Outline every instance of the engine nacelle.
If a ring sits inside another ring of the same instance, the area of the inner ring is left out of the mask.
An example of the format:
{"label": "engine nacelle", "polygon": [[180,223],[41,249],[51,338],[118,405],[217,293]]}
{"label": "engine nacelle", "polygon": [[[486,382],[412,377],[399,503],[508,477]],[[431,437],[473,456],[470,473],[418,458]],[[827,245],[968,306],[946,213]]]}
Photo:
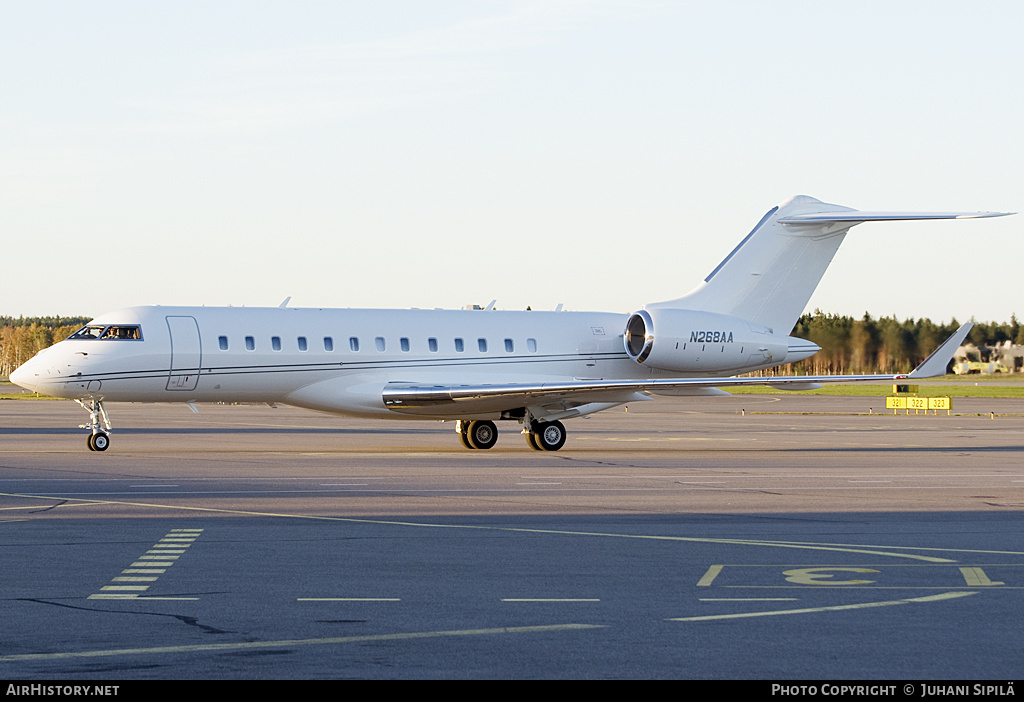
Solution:
{"label": "engine nacelle", "polygon": [[818,347],[808,342],[790,337],[776,337],[768,328],[743,319],[713,313],[673,308],[656,308],[636,312],[628,318],[624,335],[625,352],[637,363],[660,370],[697,373],[718,372],[740,373],[772,366],[806,357],[817,351]]}

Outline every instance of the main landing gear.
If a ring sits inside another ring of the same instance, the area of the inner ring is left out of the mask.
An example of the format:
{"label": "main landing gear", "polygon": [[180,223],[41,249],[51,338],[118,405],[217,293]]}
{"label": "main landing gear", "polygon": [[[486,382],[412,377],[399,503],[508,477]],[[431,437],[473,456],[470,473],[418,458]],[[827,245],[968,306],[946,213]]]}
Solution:
{"label": "main landing gear", "polygon": [[[567,434],[563,424],[558,421],[544,422],[533,420],[524,422],[523,434],[525,434],[528,445],[535,450],[556,451],[564,446]],[[469,449],[491,449],[496,443],[498,434],[494,422],[487,420],[457,420],[456,425],[456,430],[459,434],[462,444]]]}
{"label": "main landing gear", "polygon": [[87,403],[77,399],[74,401],[88,411],[90,415],[89,423],[80,425],[80,428],[89,429],[90,433],[87,439],[87,445],[90,451],[105,451],[110,445],[109,433],[111,429],[111,424],[100,400],[92,400]]}
{"label": "main landing gear", "polygon": [[498,434],[495,424],[488,420],[476,420],[472,421],[458,420],[456,424],[456,429],[464,446],[470,449],[490,449],[496,444]]}
{"label": "main landing gear", "polygon": [[523,432],[526,434],[527,442],[531,448],[537,450],[556,451],[564,446],[567,434],[562,422],[556,421],[551,422],[533,422],[530,429],[524,428]]}

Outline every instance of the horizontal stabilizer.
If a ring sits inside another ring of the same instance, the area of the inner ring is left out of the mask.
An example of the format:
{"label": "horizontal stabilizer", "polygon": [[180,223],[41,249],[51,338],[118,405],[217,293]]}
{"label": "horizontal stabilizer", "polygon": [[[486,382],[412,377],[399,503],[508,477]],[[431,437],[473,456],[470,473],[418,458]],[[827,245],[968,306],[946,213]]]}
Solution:
{"label": "horizontal stabilizer", "polygon": [[1003,212],[895,212],[873,211],[855,211],[828,212],[796,214],[780,217],[777,221],[783,224],[819,224],[835,222],[843,222],[856,223],[874,221],[938,220],[947,219],[967,219],[997,217],[1006,216],[1015,213]]}

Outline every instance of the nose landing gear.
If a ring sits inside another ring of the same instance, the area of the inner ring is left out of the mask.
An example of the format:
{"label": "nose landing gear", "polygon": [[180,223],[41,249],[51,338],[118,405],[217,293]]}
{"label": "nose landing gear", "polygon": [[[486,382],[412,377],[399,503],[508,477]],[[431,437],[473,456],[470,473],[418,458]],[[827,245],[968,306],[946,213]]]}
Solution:
{"label": "nose landing gear", "polygon": [[77,399],[74,401],[90,413],[89,423],[80,425],[80,428],[89,429],[90,433],[87,439],[87,445],[90,451],[105,451],[109,446],[110,442],[109,433],[111,429],[111,425],[101,400],[92,400],[87,403]]}

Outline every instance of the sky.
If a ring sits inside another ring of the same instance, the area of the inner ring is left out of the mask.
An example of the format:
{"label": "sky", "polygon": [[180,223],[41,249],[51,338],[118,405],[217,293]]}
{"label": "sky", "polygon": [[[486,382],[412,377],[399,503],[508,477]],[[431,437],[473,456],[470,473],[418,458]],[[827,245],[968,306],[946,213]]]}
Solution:
{"label": "sky", "polygon": [[[645,304],[679,297],[699,283],[771,207],[798,193],[862,210],[1024,211],[1023,2],[983,2],[552,0],[187,1],[167,3],[0,0],[0,242],[0,315],[95,315],[131,305],[224,305],[317,307],[454,308],[497,300],[497,307],[632,312]],[[1024,314],[1024,220],[1024,214],[999,219],[865,224],[852,229],[808,306],[838,315],[997,321]]]}

